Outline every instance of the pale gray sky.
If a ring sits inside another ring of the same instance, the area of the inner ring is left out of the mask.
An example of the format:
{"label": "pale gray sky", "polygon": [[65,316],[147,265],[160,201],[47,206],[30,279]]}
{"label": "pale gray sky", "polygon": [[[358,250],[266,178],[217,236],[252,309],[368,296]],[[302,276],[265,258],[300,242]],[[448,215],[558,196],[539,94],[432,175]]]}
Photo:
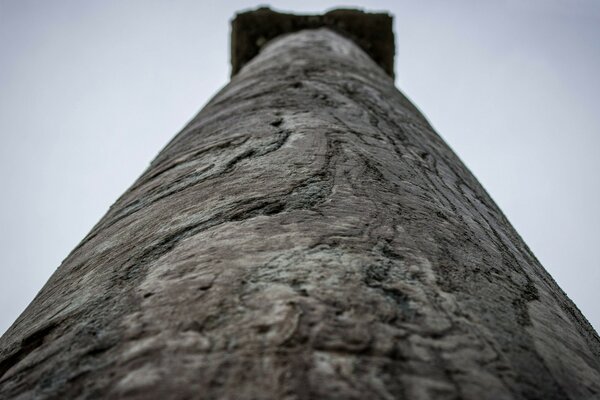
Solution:
{"label": "pale gray sky", "polygon": [[[257,3],[246,1],[0,0],[0,333],[4,331],[24,309],[59,264],[143,170],[170,138],[229,80],[229,20],[237,10],[256,7]],[[395,15],[397,86],[409,96],[484,185],[550,273],[599,331],[600,327],[600,259],[595,251],[600,244],[600,109],[600,2],[595,0],[431,1],[370,1],[366,2],[303,1],[271,1],[276,9],[319,13],[336,6],[358,6],[372,10],[387,10]]]}

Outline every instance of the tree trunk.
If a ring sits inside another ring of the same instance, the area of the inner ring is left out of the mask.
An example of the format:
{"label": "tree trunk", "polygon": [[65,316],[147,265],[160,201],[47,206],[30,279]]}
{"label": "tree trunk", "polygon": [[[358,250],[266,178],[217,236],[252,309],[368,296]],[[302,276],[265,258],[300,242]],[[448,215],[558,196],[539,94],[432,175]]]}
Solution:
{"label": "tree trunk", "polygon": [[416,109],[394,86],[393,81],[355,44],[328,29],[314,29],[283,36],[269,43],[173,140],[57,270],[32,303],[0,340],[0,398],[113,398],[292,399],[588,399],[600,396],[600,340],[587,321],[542,267],[482,187]]}

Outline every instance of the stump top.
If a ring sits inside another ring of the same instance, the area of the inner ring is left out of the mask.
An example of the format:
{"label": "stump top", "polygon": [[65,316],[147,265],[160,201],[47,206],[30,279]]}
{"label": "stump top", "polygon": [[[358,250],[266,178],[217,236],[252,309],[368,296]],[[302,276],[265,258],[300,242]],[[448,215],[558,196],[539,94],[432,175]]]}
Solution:
{"label": "stump top", "polygon": [[354,9],[338,9],[330,11],[322,15],[297,15],[277,12],[265,7],[254,10],[238,13],[232,21],[231,46],[231,54],[232,76],[236,75],[245,64],[257,55],[262,46],[277,36],[305,29],[328,28],[352,40],[361,48],[390,76],[394,77],[394,57],[395,51],[394,36],[392,28],[393,17],[386,13],[369,13]]}

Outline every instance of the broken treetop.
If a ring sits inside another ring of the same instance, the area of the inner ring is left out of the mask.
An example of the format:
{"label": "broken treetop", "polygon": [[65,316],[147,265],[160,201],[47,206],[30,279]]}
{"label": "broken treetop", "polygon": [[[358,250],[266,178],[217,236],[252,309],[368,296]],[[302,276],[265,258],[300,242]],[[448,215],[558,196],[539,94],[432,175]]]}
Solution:
{"label": "broken treetop", "polygon": [[390,76],[394,77],[394,58],[395,48],[392,27],[393,18],[387,13],[366,13],[360,10],[344,9],[333,10],[321,15],[299,15],[279,13],[265,7],[259,9],[238,14],[232,22],[231,51],[232,76],[238,73],[243,66],[258,54],[263,45],[277,36],[302,30],[326,27],[347,37],[352,40],[359,46]]}

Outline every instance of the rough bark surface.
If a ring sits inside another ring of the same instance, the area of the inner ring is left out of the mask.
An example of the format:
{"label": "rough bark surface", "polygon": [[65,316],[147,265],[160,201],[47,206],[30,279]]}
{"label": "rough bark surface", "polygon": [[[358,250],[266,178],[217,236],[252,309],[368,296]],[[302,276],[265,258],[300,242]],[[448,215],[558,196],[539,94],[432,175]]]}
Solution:
{"label": "rough bark surface", "polygon": [[600,339],[582,315],[541,266],[485,191],[411,103],[395,88],[392,79],[355,45],[325,28],[282,36],[265,47],[173,140],[57,270],[33,302],[0,340],[0,399],[133,398],[282,399],[593,399],[600,394]]}

